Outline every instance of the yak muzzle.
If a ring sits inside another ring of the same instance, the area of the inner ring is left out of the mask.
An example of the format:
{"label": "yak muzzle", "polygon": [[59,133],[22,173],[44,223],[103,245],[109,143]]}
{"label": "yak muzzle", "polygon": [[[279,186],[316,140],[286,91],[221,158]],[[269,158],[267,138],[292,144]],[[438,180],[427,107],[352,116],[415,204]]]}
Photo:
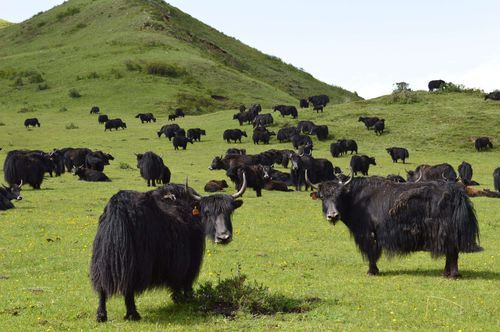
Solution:
{"label": "yak muzzle", "polygon": [[326,220],[334,225],[339,221],[340,217],[341,216],[337,213],[330,213],[326,215]]}
{"label": "yak muzzle", "polygon": [[222,235],[217,235],[215,238],[215,242],[216,244],[220,244],[225,245],[231,242],[232,238],[233,237],[229,234],[220,234]]}
{"label": "yak muzzle", "polygon": [[16,199],[17,201],[18,199],[18,201],[23,199],[22,196],[18,196]]}

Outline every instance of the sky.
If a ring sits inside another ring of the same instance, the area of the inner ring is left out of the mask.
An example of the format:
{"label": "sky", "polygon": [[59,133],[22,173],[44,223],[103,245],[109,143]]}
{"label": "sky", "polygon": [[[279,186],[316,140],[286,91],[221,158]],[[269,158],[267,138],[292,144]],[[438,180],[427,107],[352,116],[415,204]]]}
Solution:
{"label": "sky", "polygon": [[[439,79],[489,91],[500,89],[500,44],[497,37],[500,32],[500,1],[496,0],[443,0],[395,1],[391,0],[363,1],[312,0],[302,1],[257,0],[247,1],[225,0],[170,0],[169,3],[218,30],[268,54],[276,56],[286,62],[303,69],[322,81],[354,91],[363,97],[370,98],[390,93],[395,82],[405,81],[414,89],[426,89],[429,80]],[[0,18],[15,22],[20,22],[43,10],[47,10],[64,1],[58,0],[0,0]]]}

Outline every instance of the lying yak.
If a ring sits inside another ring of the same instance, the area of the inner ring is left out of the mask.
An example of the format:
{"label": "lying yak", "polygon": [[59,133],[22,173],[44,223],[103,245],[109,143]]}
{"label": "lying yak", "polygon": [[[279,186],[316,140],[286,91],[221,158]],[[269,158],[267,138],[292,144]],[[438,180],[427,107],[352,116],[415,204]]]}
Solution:
{"label": "lying yak", "polygon": [[124,295],[126,310],[125,320],[141,320],[135,304],[135,295],[150,289],[165,287],[171,289],[174,302],[180,302],[192,295],[192,286],[199,273],[202,262],[205,245],[204,236],[210,237],[217,244],[229,244],[232,239],[232,229],[231,214],[244,203],[237,199],[245,192],[246,180],[238,192],[232,195],[218,194],[202,197],[188,187],[187,180],[185,185],[169,184],[155,190],[143,193],[134,191],[120,191],[111,197],[100,218],[96,235],[93,244],[90,272],[90,277],[94,290],[99,294],[99,303],[96,316],[98,323],[107,321],[106,300],[115,294]]}
{"label": "lying yak", "polygon": [[362,254],[369,262],[368,275],[375,275],[379,273],[377,262],[384,250],[390,255],[402,255],[418,251],[429,251],[433,257],[447,256],[443,277],[456,278],[460,276],[458,268],[459,252],[474,252],[482,250],[475,241],[479,239],[479,227],[472,204],[465,191],[454,183],[442,182],[398,183],[379,177],[369,178],[350,178],[346,182],[336,181],[323,182],[311,196],[322,200],[323,214],[334,226],[339,219],[347,226]]}

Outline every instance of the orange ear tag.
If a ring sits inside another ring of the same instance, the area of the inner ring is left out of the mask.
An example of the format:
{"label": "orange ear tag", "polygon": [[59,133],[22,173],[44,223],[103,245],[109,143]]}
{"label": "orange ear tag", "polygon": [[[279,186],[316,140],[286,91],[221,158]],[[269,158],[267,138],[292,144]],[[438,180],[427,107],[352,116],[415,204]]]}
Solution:
{"label": "orange ear tag", "polygon": [[194,207],[192,211],[192,215],[195,216],[199,216],[200,214],[200,212],[198,208],[196,207]]}

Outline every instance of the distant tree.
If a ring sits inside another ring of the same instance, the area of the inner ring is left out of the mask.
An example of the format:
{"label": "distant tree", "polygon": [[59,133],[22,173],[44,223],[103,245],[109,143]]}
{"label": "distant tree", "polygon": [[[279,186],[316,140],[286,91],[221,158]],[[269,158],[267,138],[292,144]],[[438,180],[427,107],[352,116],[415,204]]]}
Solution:
{"label": "distant tree", "polygon": [[409,84],[405,82],[398,82],[393,85],[395,85],[395,89],[392,91],[394,92],[411,91],[410,87],[409,89]]}

